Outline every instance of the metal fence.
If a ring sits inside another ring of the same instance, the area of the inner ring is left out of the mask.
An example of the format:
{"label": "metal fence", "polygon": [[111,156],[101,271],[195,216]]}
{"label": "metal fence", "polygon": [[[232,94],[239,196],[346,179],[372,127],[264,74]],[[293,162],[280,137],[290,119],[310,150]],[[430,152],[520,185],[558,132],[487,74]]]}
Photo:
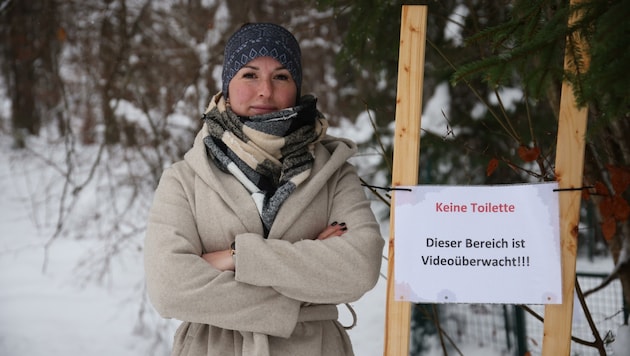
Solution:
{"label": "metal fence", "polygon": [[[471,346],[488,350],[493,354],[521,356],[528,352],[532,355],[542,355],[543,323],[516,305],[474,304],[444,304],[436,306],[441,328],[452,341],[453,346],[447,341],[449,355],[458,355],[457,349],[461,350],[467,346]],[[628,310],[624,306],[624,299],[620,282],[616,280],[603,289],[587,297],[586,302],[601,338],[614,337],[618,327],[628,318]],[[422,342],[422,334],[432,334],[427,328],[428,322],[418,321],[426,317],[431,307],[417,305],[412,315],[412,355],[424,355],[423,346],[416,343]],[[594,339],[578,300],[576,298],[574,311],[572,335],[587,341],[593,341]],[[583,291],[597,287],[606,276],[605,274],[578,273],[578,280]],[[572,342],[570,355],[577,356],[600,355],[595,348]],[[544,305],[527,306],[544,318]]]}
{"label": "metal fence", "polygon": [[[601,338],[613,337],[619,327],[627,317],[628,310],[624,308],[624,299],[621,284],[617,279],[603,289],[587,297],[586,303]],[[572,335],[584,340],[593,341],[594,337],[579,302],[576,298],[574,304]],[[543,328],[542,324],[529,315],[526,319],[526,331],[528,339],[528,349],[535,355],[541,355]],[[578,273],[577,277],[582,290],[586,291],[597,286],[606,278],[606,274]],[[571,348],[571,354],[575,356],[600,355],[596,349],[572,341]],[[542,315],[544,307],[536,305],[535,310]],[[609,349],[608,355],[612,355]]]}

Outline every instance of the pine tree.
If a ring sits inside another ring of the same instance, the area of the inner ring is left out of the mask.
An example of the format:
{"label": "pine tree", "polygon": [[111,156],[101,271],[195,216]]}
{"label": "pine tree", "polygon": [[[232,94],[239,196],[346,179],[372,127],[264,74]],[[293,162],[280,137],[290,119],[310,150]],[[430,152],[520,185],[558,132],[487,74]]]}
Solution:
{"label": "pine tree", "polygon": [[[616,266],[606,283],[618,277],[621,281],[626,301],[630,304],[630,261],[630,227],[630,119],[627,84],[630,80],[626,66],[630,63],[628,50],[630,2],[619,0],[585,0],[570,8],[568,1],[552,0],[476,1],[405,1],[404,4],[428,5],[427,51],[425,67],[424,108],[439,84],[448,81],[450,102],[443,107],[445,130],[441,133],[423,132],[419,182],[424,183],[475,184],[507,183],[555,180],[554,159],[561,84],[563,80],[571,81],[579,106],[589,106],[589,117],[584,177],[584,185],[597,188],[586,192],[583,206],[596,207],[598,223],[590,224],[587,233],[604,237]],[[318,4],[335,7],[338,20],[347,24],[340,63],[361,73],[370,72],[374,81],[383,80],[387,85],[360,86],[369,90],[360,93],[379,115],[377,122],[384,127],[394,116],[398,41],[401,1],[373,1],[319,0]],[[566,73],[563,68],[565,49],[574,57],[577,74]],[[574,33],[588,42],[588,53],[582,53],[569,39]],[[457,36],[448,36],[448,29],[456,27],[464,40],[460,42]],[[568,17],[579,13],[580,20],[569,26]],[[517,91],[520,95],[510,101],[504,93]]]}

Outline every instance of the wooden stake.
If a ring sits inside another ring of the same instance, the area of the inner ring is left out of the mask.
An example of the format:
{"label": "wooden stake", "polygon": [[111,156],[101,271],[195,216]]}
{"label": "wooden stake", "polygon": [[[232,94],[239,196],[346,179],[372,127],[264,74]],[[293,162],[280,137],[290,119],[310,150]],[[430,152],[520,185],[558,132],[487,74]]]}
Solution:
{"label": "wooden stake", "polygon": [[[581,196],[581,191],[559,191],[561,253],[562,267],[562,285],[563,301],[560,305],[546,305],[544,317],[543,356],[570,356],[574,293],[576,273],[576,261],[579,215]],[[555,171],[556,178],[559,183],[559,188],[578,188],[583,186],[583,174],[585,139],[588,112],[587,108],[577,108],[576,101],[571,85],[565,81],[562,86],[558,128]],[[570,51],[566,51],[564,63],[565,70],[576,72],[575,63]],[[587,53],[587,46],[583,39],[574,37],[566,40],[573,42],[583,53]],[[588,67],[588,60],[585,55],[585,61],[581,63],[580,70],[584,72]],[[569,23],[573,23],[576,19],[571,17]],[[575,0],[570,0],[570,6],[574,5]]]}
{"label": "wooden stake", "polygon": [[[409,185],[416,185],[418,180],[423,85],[425,48],[426,42],[427,6],[402,5],[402,9],[396,107],[392,186]],[[390,232],[388,256],[387,298],[384,356],[407,356],[409,352],[409,335],[411,308],[410,302],[396,302],[394,295],[395,282],[394,273],[394,196],[392,200],[390,218]]]}

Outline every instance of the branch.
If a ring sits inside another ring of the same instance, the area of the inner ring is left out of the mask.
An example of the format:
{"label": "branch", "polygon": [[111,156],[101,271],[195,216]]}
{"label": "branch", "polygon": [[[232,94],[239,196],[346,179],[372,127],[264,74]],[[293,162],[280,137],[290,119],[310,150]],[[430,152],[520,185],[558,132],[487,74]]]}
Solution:
{"label": "branch", "polygon": [[445,345],[442,339],[444,337],[450,343],[460,356],[463,356],[463,354],[457,346],[454,341],[446,332],[441,326],[439,322],[439,318],[437,314],[437,308],[435,304],[432,304],[433,315],[429,315],[423,308],[415,308],[422,313],[425,318],[433,322],[437,330],[440,335],[440,338],[444,353],[446,356],[446,350]]}
{"label": "branch", "polygon": [[615,265],[613,269],[605,279],[597,286],[583,293],[585,298],[594,293],[602,289],[612,282],[618,278],[620,272],[626,265],[630,264],[630,238],[622,238],[622,247],[619,256]]}
{"label": "branch", "polygon": [[[544,317],[543,317],[527,306],[527,305],[522,304],[520,305],[516,305],[521,308],[531,315],[542,323],[544,323]],[[571,340],[579,344],[592,347],[596,347],[595,343],[593,342],[586,341],[576,337],[572,336],[571,335]]]}
{"label": "branch", "polygon": [[370,190],[375,196],[389,207],[390,205],[391,207],[391,202],[383,197],[376,189],[378,189],[374,186],[370,185],[366,183],[364,179],[359,177],[361,184]]}
{"label": "branch", "polygon": [[585,296],[583,294],[577,276],[575,279],[575,288],[578,299],[580,302],[583,311],[585,315],[590,328],[595,340],[592,344],[593,347],[597,348],[601,356],[606,356],[606,352],[605,347],[603,341],[600,336],[597,327],[594,322],[592,316],[588,307],[585,300]]}

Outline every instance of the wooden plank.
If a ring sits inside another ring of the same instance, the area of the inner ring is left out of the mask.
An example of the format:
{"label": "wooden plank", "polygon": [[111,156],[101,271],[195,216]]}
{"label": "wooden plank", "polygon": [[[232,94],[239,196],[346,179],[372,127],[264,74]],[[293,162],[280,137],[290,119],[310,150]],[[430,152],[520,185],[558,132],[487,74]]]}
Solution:
{"label": "wooden plank", "polygon": [[[402,5],[397,92],[392,181],[392,186],[407,185],[416,185],[418,178],[420,143],[420,137],[424,68],[424,61],[426,41],[427,7],[415,5]],[[387,297],[384,348],[384,356],[400,356],[409,354],[409,334],[411,310],[411,304],[407,302],[401,302],[395,301],[394,290],[395,286],[394,269],[394,196],[392,200],[390,218],[390,230],[388,259]]]}
{"label": "wooden plank", "polygon": [[[562,262],[562,286],[563,300],[561,305],[546,305],[544,317],[543,355],[554,356],[570,355],[574,294],[576,271],[576,261],[579,215],[581,199],[581,191],[559,191],[561,256]],[[559,183],[559,188],[578,188],[583,186],[583,175],[585,140],[587,124],[588,108],[577,108],[572,86],[566,80],[562,85],[558,130],[555,170],[556,179]],[[564,66],[566,70],[576,72],[571,54],[568,50],[565,54]],[[579,38],[572,38],[581,49],[583,53],[587,53],[587,45]],[[586,70],[588,66],[588,60],[586,60],[580,70]],[[576,18],[570,18],[569,23],[575,22]],[[570,0],[571,6],[578,1]]]}

